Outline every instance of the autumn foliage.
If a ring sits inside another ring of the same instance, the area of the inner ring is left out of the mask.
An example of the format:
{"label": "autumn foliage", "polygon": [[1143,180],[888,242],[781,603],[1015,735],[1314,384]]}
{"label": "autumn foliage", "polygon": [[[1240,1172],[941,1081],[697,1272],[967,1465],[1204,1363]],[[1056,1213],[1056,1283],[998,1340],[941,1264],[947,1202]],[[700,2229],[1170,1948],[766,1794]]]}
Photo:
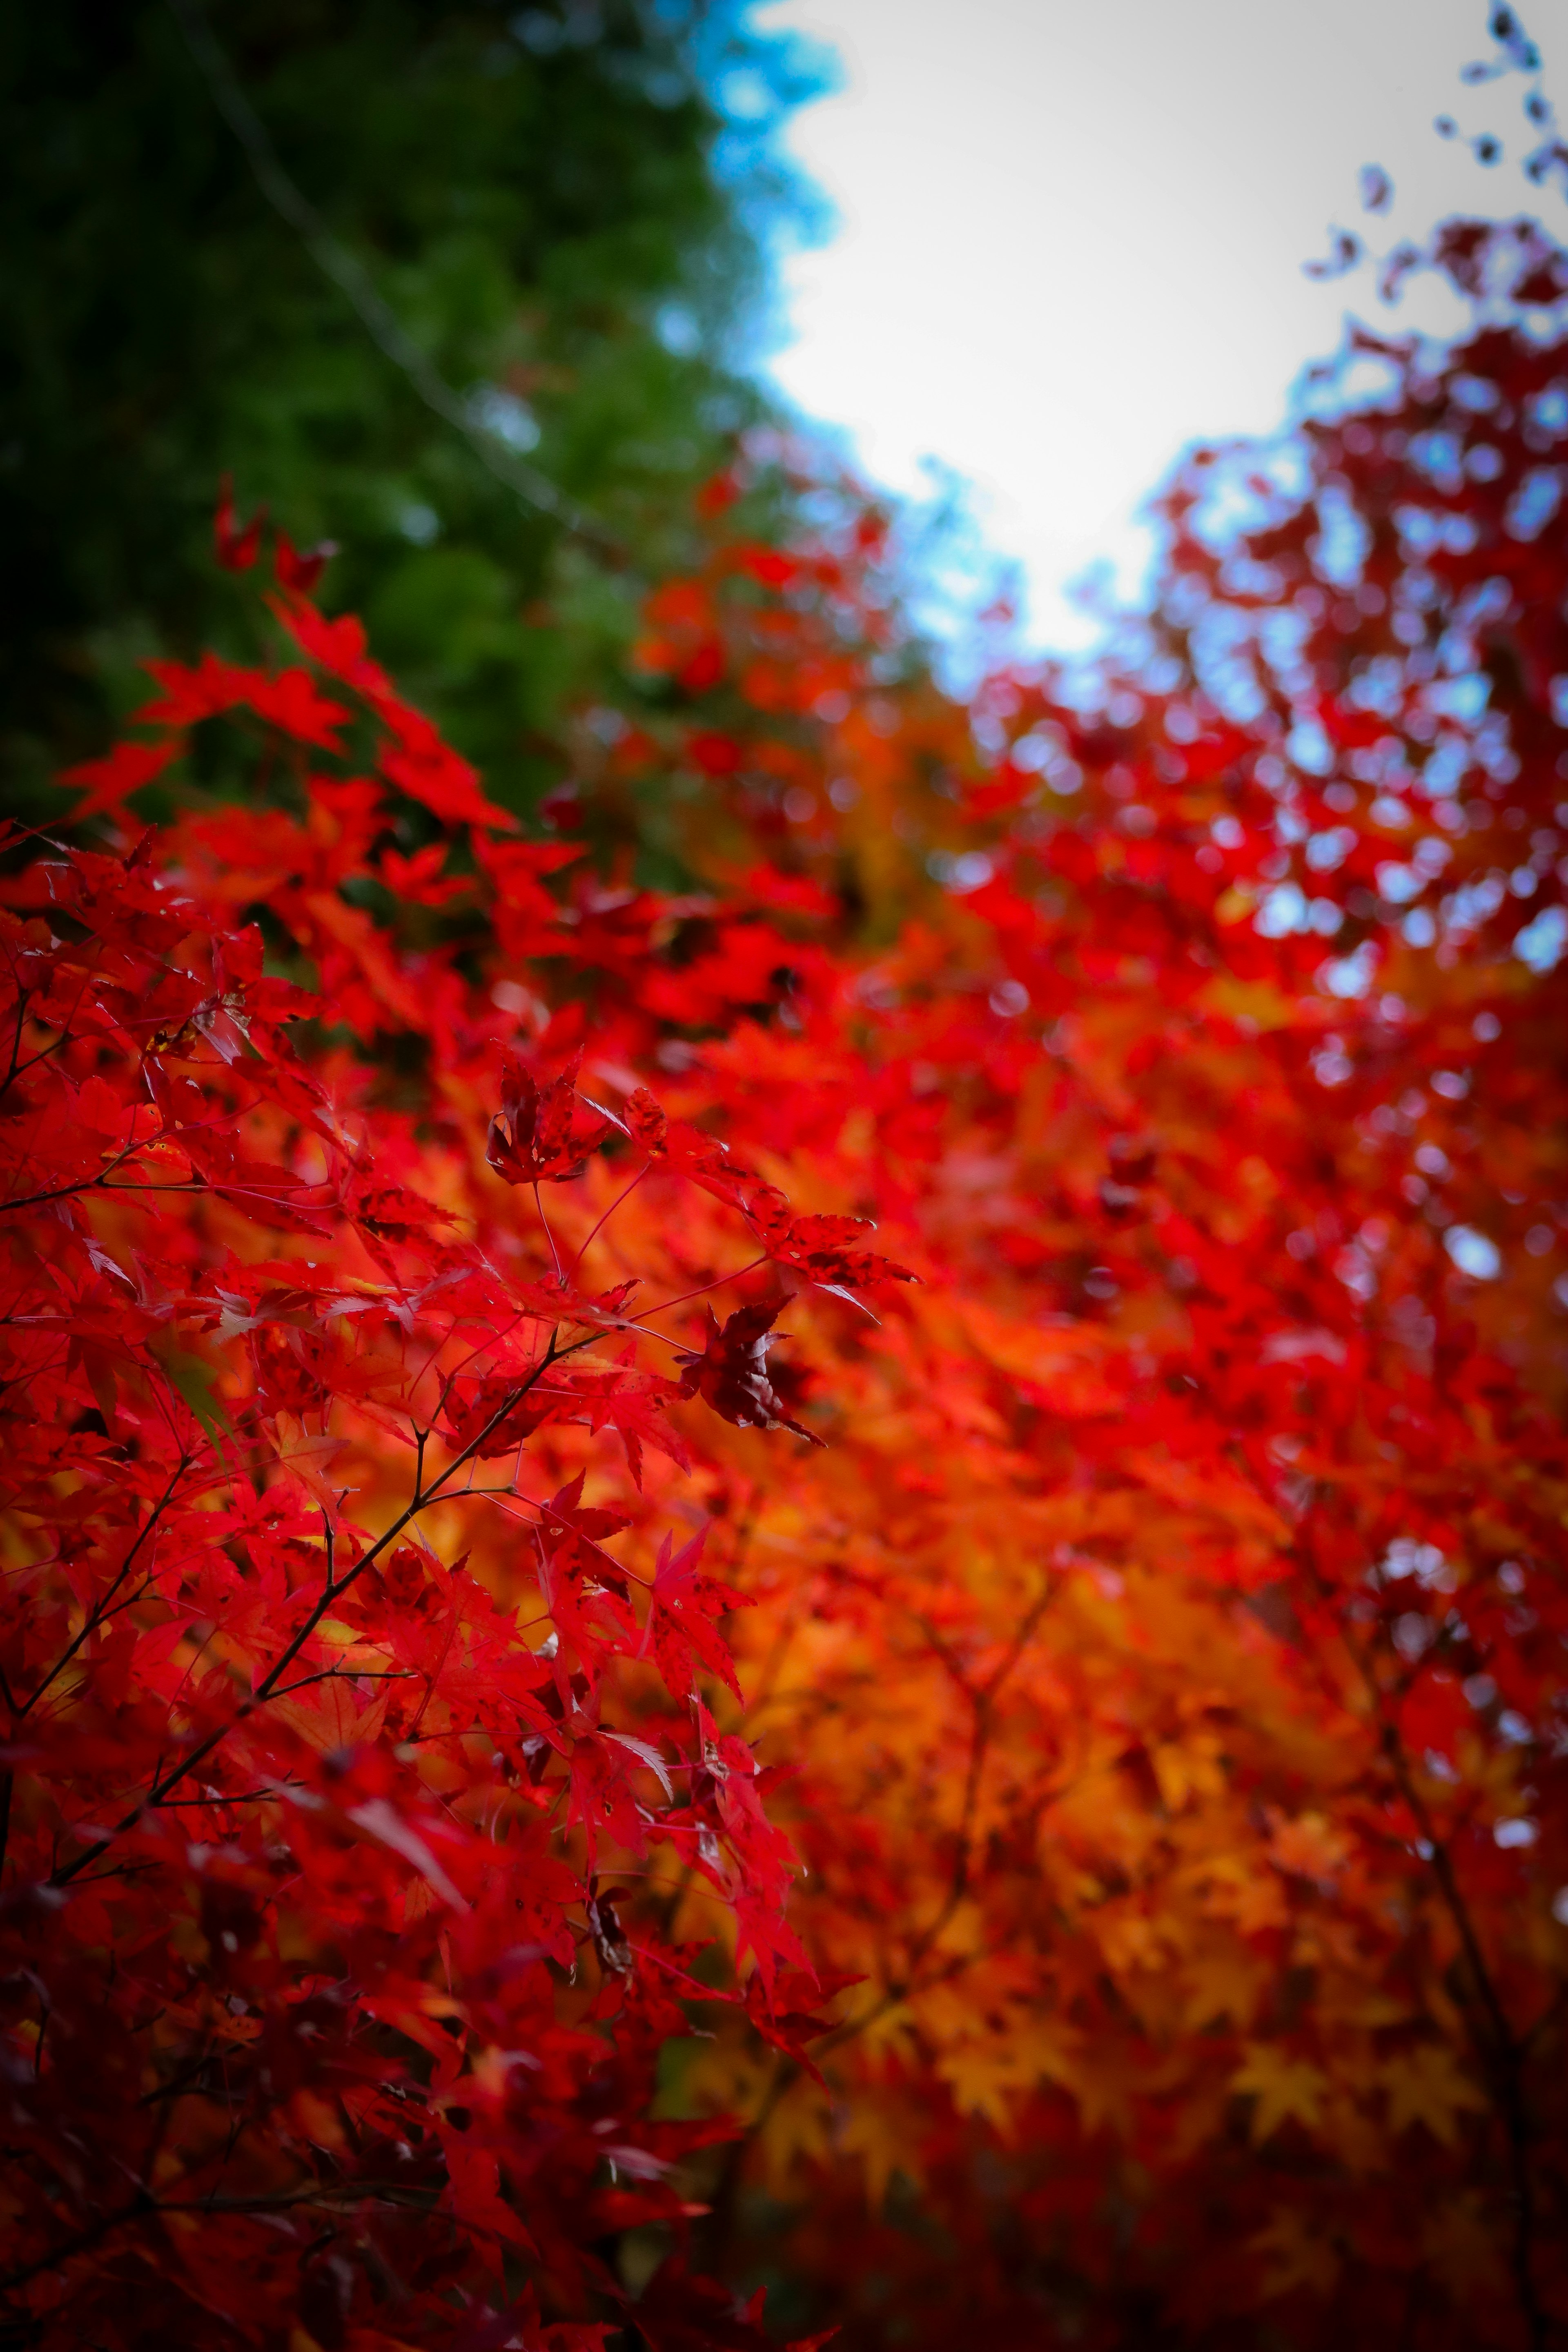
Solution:
{"label": "autumn foliage", "polygon": [[[877,513],[846,488],[813,541],[763,548],[740,530],[748,458],[708,496],[709,564],[652,594],[625,712],[588,712],[552,838],[530,838],[396,690],[284,542],[270,547],[275,662],[165,664],[123,744],[77,775],[78,846],[14,840],[5,874],[5,1351],[6,2340],[66,2345],[739,2348],[837,2329],[846,2346],[1543,2347],[1568,2331],[1568,1879],[1563,1049],[1568,965],[1568,373],[1557,341],[1568,271],[1528,233],[1452,231],[1436,257],[1472,291],[1512,281],[1515,315],[1449,355],[1366,344],[1378,383],[1277,451],[1200,452],[1176,478],[1156,607],[1095,665],[1004,668],[962,703],[936,690],[901,635]],[[701,877],[680,897],[638,885],[635,842]],[[252,569],[258,547],[226,508],[219,553]]]}

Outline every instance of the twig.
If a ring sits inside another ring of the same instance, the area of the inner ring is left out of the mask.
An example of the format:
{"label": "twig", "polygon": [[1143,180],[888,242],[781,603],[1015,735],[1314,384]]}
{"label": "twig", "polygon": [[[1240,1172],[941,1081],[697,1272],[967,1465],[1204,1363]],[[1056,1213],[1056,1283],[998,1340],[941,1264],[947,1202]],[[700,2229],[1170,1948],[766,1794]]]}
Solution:
{"label": "twig", "polygon": [[568,1274],[568,1278],[574,1276],[587,1248],[604,1226],[647,1174],[652,1162],[645,1165],[602,1213],[591,1229],[574,1255]]}
{"label": "twig", "polygon": [[559,1250],[551,1226],[543,1210],[539,1183],[535,1181],[532,1186],[535,1206],[551,1248],[555,1272],[558,1279],[564,1283],[565,1276]]}
{"label": "twig", "polygon": [[740,1268],[715,1277],[710,1281],[653,1307],[638,1310],[642,1316],[656,1315],[737,1279],[767,1262],[767,1254],[763,1252]]}
{"label": "twig", "polygon": [[178,1483],[189,1465],[190,1456],[182,1455],[162,1496],[133,1540],[114,1579],[56,1663],[26,1702],[16,1712],[24,1718],[48,1690],[71,1660],[111,1612],[111,1605],[140,1549],[171,1502]]}
{"label": "twig", "polygon": [[922,1617],[916,1620],[936,1654],[968,1699],[973,1713],[969,1756],[953,1864],[948,1892],[937,1914],[911,1945],[901,1980],[889,1983],[867,2011],[835,2027],[821,2044],[825,2054],[862,2032],[910,1991],[917,1971],[960,1906],[967,1891],[973,1852],[973,1832],[984,1767],[994,1731],[994,1705],[1002,1686],[1016,1667],[1060,1584],[1048,1584],[1026,1613],[1003,1656],[983,1685],[976,1688],[962,1670],[938,1630]]}
{"label": "twig", "polygon": [[[1508,2147],[1515,2223],[1511,2266],[1531,2352],[1547,2352],[1547,2319],[1537,2294],[1533,2265],[1535,2204],[1529,2154],[1531,2129],[1523,2095],[1521,2067],[1525,2046],[1514,2034],[1455,1871],[1451,1854],[1413,1777],[1396,1724],[1388,1714],[1386,1693],[1366,1648],[1358,1642],[1349,1623],[1341,1622],[1339,1633],[1365,1688],[1377,1726],[1379,1749],[1421,1838],[1424,1853],[1458,1937],[1488,2028],[1485,2037],[1470,2029]],[[1332,1611],[1338,1596],[1310,1557],[1297,1551],[1321,1605]]]}

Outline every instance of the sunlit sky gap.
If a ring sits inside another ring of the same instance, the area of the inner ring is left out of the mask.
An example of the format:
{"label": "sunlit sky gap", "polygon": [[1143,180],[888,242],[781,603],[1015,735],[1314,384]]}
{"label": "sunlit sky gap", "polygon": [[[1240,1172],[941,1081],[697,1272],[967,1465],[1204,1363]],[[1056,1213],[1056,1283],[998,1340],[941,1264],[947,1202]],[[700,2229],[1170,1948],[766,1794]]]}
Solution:
{"label": "sunlit sky gap", "polygon": [[[786,143],[837,215],[828,242],[783,256],[773,382],[806,415],[834,427],[872,478],[904,495],[930,495],[932,459],[966,479],[987,546],[1021,565],[1030,641],[1068,646],[1091,634],[1068,589],[1094,562],[1110,562],[1121,592],[1135,594],[1150,546],[1136,510],[1189,440],[1278,429],[1302,365],[1336,349],[1347,309],[1394,331],[1449,331],[1462,314],[1430,279],[1390,312],[1376,302],[1370,272],[1315,284],[1301,264],[1331,250],[1331,225],[1370,233],[1381,251],[1456,211],[1535,215],[1568,234],[1568,204],[1525,181],[1524,79],[1464,85],[1466,61],[1497,57],[1480,0],[762,0],[758,24],[805,34],[837,54],[841,83],[793,118]],[[1522,19],[1545,53],[1545,86],[1562,115],[1568,0],[1536,0]],[[1392,208],[1369,221],[1357,193],[1365,164],[1382,165],[1395,187]],[[1488,169],[1468,142],[1485,132],[1500,138],[1501,159]],[[1446,141],[1432,127],[1440,114],[1458,126]]]}

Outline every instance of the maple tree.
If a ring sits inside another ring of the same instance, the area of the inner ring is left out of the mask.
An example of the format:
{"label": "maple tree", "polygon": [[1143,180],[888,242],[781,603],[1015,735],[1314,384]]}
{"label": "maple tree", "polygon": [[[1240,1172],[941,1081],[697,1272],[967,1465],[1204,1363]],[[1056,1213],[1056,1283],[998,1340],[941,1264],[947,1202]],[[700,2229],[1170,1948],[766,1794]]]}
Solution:
{"label": "maple tree", "polygon": [[808,1168],[820,1206],[870,1214],[922,1286],[879,1297],[879,1329],[815,1293],[789,1318],[829,1449],[762,1466],[744,1435],[728,1441],[731,1476],[754,1479],[739,1645],[752,1734],[797,1769],[780,1799],[810,1866],[791,1913],[816,1965],[858,1978],[809,2074],[723,2034],[693,2064],[689,2095],[758,2119],[743,2168],[725,2158],[711,2240],[858,2342],[1545,2343],[1563,2324],[1563,1664],[1561,1034],[1568,835],[1561,259],[1532,229],[1456,225],[1430,257],[1470,293],[1512,289],[1513,318],[1447,355],[1369,338],[1353,356],[1375,384],[1281,449],[1200,452],[1174,481],[1155,608],[1095,665],[1003,670],[962,709],[901,670],[870,514],[794,563],[721,539],[707,573],[655,598],[641,657],[679,702],[603,761],[600,799],[633,789],[658,759],[693,861],[719,877],[763,849],[831,907],[777,1020],[700,1048],[685,1106],[736,1119],[775,1174]]}
{"label": "maple tree", "polygon": [[[98,846],[16,845],[7,878],[5,1703],[9,2308],[25,2340],[587,2346],[627,2326],[655,2347],[761,2342],[763,2315],[853,2344],[1546,2345],[1567,2325],[1562,2064],[1568,1956],[1561,1057],[1568,922],[1564,263],[1534,230],[1458,226],[1431,257],[1464,288],[1510,290],[1513,315],[1448,354],[1366,339],[1377,393],[1305,425],[1289,450],[1199,452],[1175,478],[1156,602],[1096,663],[1003,667],[959,702],[923,673],[885,587],[882,521],[847,485],[814,538],[761,547],[738,527],[748,458],[705,497],[708,566],[654,593],[623,713],[588,712],[554,840],[525,840],[277,544],[277,666],[164,665],[134,735],[73,778]],[[637,886],[636,837],[700,878],[679,897]],[[169,791],[170,821],[142,835],[126,803]],[[249,566],[257,547],[226,509],[221,551]]]}
{"label": "maple tree", "polygon": [[[275,609],[313,667],[159,664],[143,738],[75,773],[87,809],[108,808],[189,751],[193,729],[238,716],[289,769],[271,808],[209,805],[121,850],[32,854],[6,887],[6,1478],[12,1528],[4,1633],[10,2179],[4,2289],[26,2342],[99,2341],[132,2297],[136,2341],[448,2342],[599,2345],[619,2285],[598,2242],[691,2210],[671,2171],[714,2127],[649,2116],[658,2048],[686,2021],[676,1998],[745,1999],[784,2047],[799,2046],[801,1952],[781,1913],[791,1848],[763,1814],[755,1758],[707,1703],[735,1678],[719,1619],[733,1600],[646,1470],[645,1446],[679,1478],[688,1454],[666,1408],[688,1392],[757,1419],[745,1309],[710,1341],[695,1375],[634,1279],[586,1288],[578,1269],[615,1206],[544,1208],[611,1139],[717,1192],[762,1259],[799,1245],[777,1192],[637,1095],[631,1128],[576,1091],[582,1045],[542,1083],[510,1048],[534,1003],[516,983],[463,969],[463,934],[418,948],[375,916],[439,909],[478,880],[504,965],[551,956],[608,1001],[563,1008],[604,1052],[637,1051],[638,1025],[615,968],[647,961],[661,908],[584,884],[574,905],[545,890],[574,853],[528,843],[368,656],[357,622],[322,618],[285,542]],[[666,1840],[753,1964],[742,1988],[706,1987],[651,1916],[630,1927],[602,1865],[643,1865]],[[649,2342],[762,2342],[756,2320],[671,2266],[638,2311]],[[621,1448],[625,1509],[584,1496],[599,1432]],[[388,829],[395,795],[440,820],[441,837],[407,856]],[[317,985],[269,974],[257,908]],[[424,1052],[431,1084],[396,1103],[397,1045]],[[258,548],[224,506],[219,549],[245,567]],[[644,1562],[611,1548],[636,1523]],[[878,1270],[833,1259],[842,1286]]]}

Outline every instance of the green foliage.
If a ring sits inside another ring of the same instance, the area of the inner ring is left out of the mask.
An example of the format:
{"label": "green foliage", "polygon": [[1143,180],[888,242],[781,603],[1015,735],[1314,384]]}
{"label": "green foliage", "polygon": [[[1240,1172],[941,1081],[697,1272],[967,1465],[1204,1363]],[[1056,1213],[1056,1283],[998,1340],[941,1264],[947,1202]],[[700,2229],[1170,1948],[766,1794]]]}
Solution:
{"label": "green foliage", "polygon": [[232,468],[242,509],[264,500],[296,542],[341,541],[328,598],[367,607],[379,641],[506,801],[523,806],[555,777],[552,724],[625,645],[640,578],[680,558],[691,489],[757,403],[725,361],[729,336],[757,291],[756,195],[779,203],[756,149],[704,92],[739,73],[782,105],[801,87],[790,45],[753,35],[732,0],[607,0],[508,13],[479,0],[214,0],[206,16],[289,176],[451,386],[500,424],[510,446],[604,522],[623,554],[609,558],[496,483],[461,434],[432,414],[266,196],[164,0],[58,0],[50,8],[13,10],[0,37],[0,131],[9,161],[0,207],[0,786],[14,807],[55,808],[46,780],[62,760],[93,751],[142,685],[135,664],[150,652],[244,643],[239,607],[211,562],[211,516],[219,478]]}

